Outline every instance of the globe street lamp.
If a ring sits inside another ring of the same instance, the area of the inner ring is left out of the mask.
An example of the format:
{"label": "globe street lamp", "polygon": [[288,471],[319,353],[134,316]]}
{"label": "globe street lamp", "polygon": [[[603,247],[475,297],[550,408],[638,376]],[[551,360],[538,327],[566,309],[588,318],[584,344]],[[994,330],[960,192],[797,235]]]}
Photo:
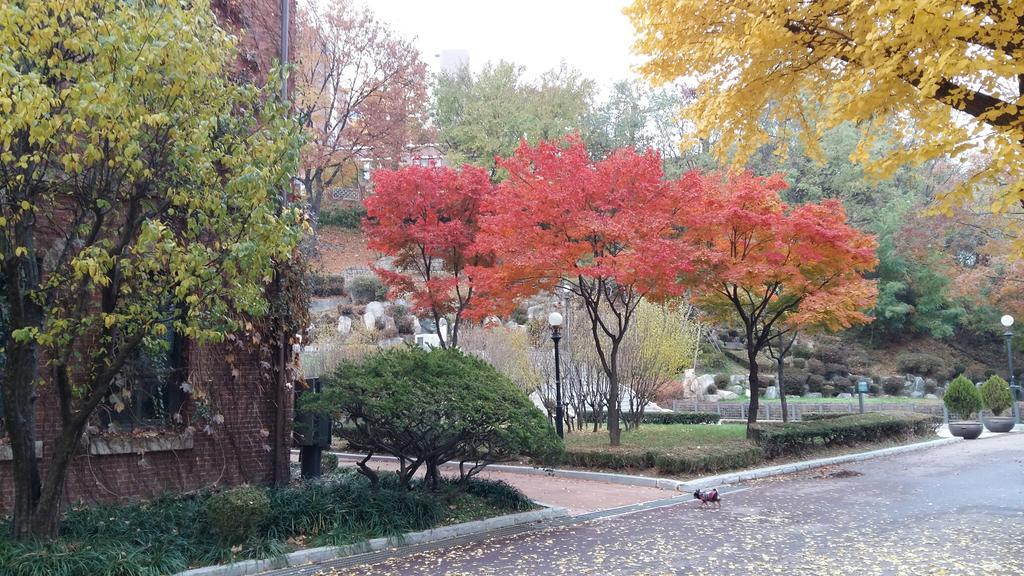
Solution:
{"label": "globe street lamp", "polygon": [[563,318],[561,314],[557,312],[553,312],[549,315],[548,320],[552,330],[552,339],[554,343],[555,375],[555,418],[556,432],[560,438],[564,438],[563,421],[563,408],[561,394],[560,371],[559,348],[559,344],[561,337],[561,326],[563,322]]}
{"label": "globe street lamp", "polygon": [[1012,344],[1013,333],[1011,329],[1015,319],[1009,314],[1002,316],[1001,323],[1006,329],[1004,336],[1006,340],[1008,363],[1009,379],[1013,400],[1013,415],[1016,423],[1020,423],[1019,398],[1020,389],[1015,379],[1013,367]]}

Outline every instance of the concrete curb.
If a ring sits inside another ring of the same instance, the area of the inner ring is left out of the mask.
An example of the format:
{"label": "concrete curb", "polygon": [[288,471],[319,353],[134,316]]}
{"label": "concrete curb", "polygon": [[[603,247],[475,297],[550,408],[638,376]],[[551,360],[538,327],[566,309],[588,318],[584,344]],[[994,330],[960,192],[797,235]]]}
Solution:
{"label": "concrete curb", "polygon": [[742,471],[700,478],[680,483],[677,489],[686,492],[757,479],[786,474],[827,466],[865,460],[944,446],[962,441],[960,437],[935,440],[860,453],[851,454]]}
{"label": "concrete curb", "polygon": [[539,522],[568,517],[568,510],[564,508],[547,508],[542,510],[513,514],[410,533],[393,537],[377,538],[352,545],[323,547],[301,550],[271,559],[242,561],[229,564],[204,567],[177,573],[173,576],[243,576],[261,573],[270,570],[328,561],[358,554],[387,549],[441,541],[464,536],[483,534],[507,527]]}
{"label": "concrete curb", "polygon": [[[739,471],[684,481],[644,476],[550,468],[507,465],[488,465],[487,470],[517,474],[575,479],[660,489],[664,490],[686,492],[750,480],[791,473],[804,470],[886,456],[947,445],[963,440],[959,438],[947,438],[937,440],[877,450],[748,470]],[[358,461],[364,459],[365,455],[331,452],[344,461]],[[388,456],[375,456],[372,460],[398,460]],[[457,464],[447,464],[444,466],[457,468]]]}

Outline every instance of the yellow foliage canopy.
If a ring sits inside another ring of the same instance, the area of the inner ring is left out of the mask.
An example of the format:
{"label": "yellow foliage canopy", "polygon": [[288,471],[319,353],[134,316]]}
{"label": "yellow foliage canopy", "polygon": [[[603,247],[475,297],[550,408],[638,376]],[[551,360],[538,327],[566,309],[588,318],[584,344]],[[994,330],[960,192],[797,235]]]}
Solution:
{"label": "yellow foliage canopy", "polygon": [[[655,83],[683,78],[700,82],[698,101],[688,111],[703,137],[715,132],[720,138],[720,152],[741,163],[769,138],[762,119],[781,126],[797,126],[806,148],[815,154],[821,133],[847,120],[860,124],[863,137],[855,157],[879,176],[889,176],[900,166],[946,155],[963,160],[980,160],[981,168],[942,201],[945,210],[967,203],[978,184],[995,185],[1000,191],[991,206],[998,211],[1024,201],[1024,183],[1018,178],[1024,167],[1024,101],[1024,3],[1007,0],[952,1],[768,0],[636,0],[627,11],[639,34],[637,50],[650,57],[641,70]],[[874,139],[883,125],[901,135],[899,145],[878,157]]]}

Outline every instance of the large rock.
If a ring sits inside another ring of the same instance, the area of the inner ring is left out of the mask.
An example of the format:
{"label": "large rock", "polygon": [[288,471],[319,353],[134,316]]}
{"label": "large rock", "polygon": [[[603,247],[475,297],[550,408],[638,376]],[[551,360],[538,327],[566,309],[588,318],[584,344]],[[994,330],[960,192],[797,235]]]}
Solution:
{"label": "large rock", "polygon": [[374,330],[375,328],[377,319],[383,317],[385,312],[385,308],[383,303],[374,301],[367,304],[363,318],[364,324],[367,330]]}
{"label": "large rock", "polygon": [[910,397],[915,398],[923,398],[925,394],[921,391],[916,390],[911,392]]}
{"label": "large rock", "polygon": [[706,395],[708,387],[715,384],[715,379],[713,374],[705,374],[700,376],[696,380],[697,390],[696,390],[698,398]]}
{"label": "large rock", "polygon": [[397,334],[397,324],[394,318],[390,316],[383,316],[382,318],[384,325],[384,331],[390,333]]}
{"label": "large rock", "polygon": [[764,399],[779,399],[779,391],[777,386],[768,386],[765,390]]}
{"label": "large rock", "polygon": [[338,319],[337,327],[337,331],[342,334],[347,334],[351,332],[352,326],[352,321],[351,317],[342,315]]}
{"label": "large rock", "polygon": [[745,387],[749,382],[749,376],[740,374],[734,374],[730,376],[730,385],[736,386],[737,385]]}
{"label": "large rock", "polygon": [[739,395],[737,393],[727,390],[720,390],[717,394],[719,400],[732,400],[738,398]]}
{"label": "large rock", "polygon": [[745,388],[742,386],[736,385],[730,387],[730,391],[737,395],[741,395],[745,392]]}
{"label": "large rock", "polygon": [[806,399],[807,398],[822,398],[822,393],[818,392],[812,392],[810,393],[805,394]]}
{"label": "large rock", "polygon": [[929,393],[924,396],[925,399],[933,399],[937,400],[939,397],[935,394],[933,394]]}
{"label": "large rock", "polygon": [[852,399],[853,395],[849,393],[844,392],[837,395],[836,397],[840,399]]}

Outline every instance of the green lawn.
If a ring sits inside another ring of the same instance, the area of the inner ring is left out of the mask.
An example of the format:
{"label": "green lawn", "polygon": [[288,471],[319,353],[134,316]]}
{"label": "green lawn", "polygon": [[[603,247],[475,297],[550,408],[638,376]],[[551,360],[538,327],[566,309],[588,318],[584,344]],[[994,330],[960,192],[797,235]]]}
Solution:
{"label": "green lawn", "polygon": [[[621,438],[622,448],[635,448],[673,450],[684,448],[708,447],[737,441],[747,444],[746,435],[746,426],[742,424],[723,424],[719,425],[701,424],[673,424],[663,425],[649,424],[641,426],[637,431],[624,431]],[[565,446],[570,449],[580,448],[585,449],[591,448],[610,449],[607,430],[602,429],[597,432],[574,432],[565,436]]]}

